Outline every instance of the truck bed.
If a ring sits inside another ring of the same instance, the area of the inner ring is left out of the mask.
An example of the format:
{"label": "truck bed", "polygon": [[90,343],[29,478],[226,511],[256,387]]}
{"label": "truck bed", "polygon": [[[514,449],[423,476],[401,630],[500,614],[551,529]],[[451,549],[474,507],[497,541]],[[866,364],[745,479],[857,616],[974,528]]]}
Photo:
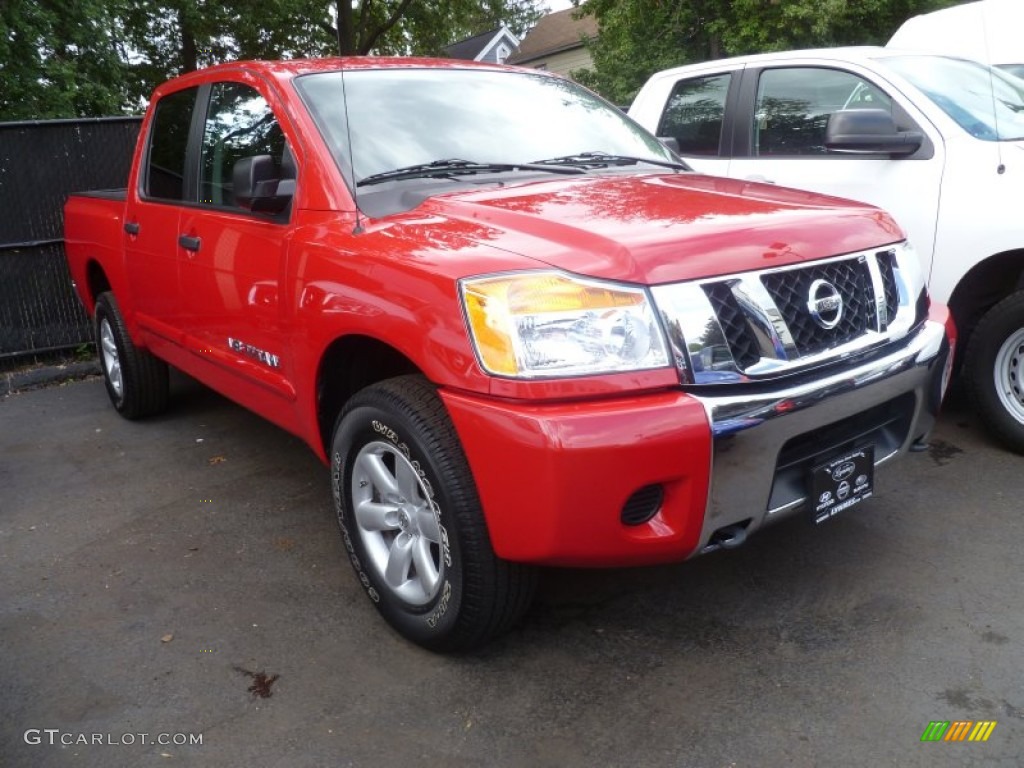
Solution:
{"label": "truck bed", "polygon": [[73,194],[72,197],[84,197],[118,201],[124,203],[127,198],[127,188],[118,188],[116,189],[110,189],[92,190]]}
{"label": "truck bed", "polygon": [[[69,195],[64,208],[65,234],[65,248],[71,277],[88,312],[92,313],[96,297],[90,287],[87,274],[87,265],[92,259],[101,264],[116,264],[122,261],[124,237],[123,222],[127,189],[91,191]],[[120,274],[121,270],[110,270],[109,274]]]}

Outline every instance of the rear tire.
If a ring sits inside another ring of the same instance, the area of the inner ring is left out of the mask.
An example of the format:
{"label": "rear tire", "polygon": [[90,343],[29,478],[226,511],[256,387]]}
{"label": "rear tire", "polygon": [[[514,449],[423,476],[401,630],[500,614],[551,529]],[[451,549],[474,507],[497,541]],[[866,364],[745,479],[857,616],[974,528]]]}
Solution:
{"label": "rear tire", "polygon": [[156,358],[146,350],[137,348],[128,333],[112,292],[104,292],[97,297],[95,315],[96,342],[107,391],[113,406],[124,418],[137,419],[158,413],[166,408],[169,395],[169,374],[167,364]]}
{"label": "rear tire", "polygon": [[421,376],[402,376],[363,389],[350,400],[338,418],[331,446],[333,496],[345,545],[357,577],[385,620],[405,638],[435,652],[472,650],[511,628],[528,608],[536,586],[536,569],[500,559],[493,551],[473,478],[451,421],[433,386]]}
{"label": "rear tire", "polygon": [[971,334],[965,354],[963,373],[971,403],[991,433],[1013,451],[1024,454],[1024,292],[1017,292],[999,302],[984,315]]}

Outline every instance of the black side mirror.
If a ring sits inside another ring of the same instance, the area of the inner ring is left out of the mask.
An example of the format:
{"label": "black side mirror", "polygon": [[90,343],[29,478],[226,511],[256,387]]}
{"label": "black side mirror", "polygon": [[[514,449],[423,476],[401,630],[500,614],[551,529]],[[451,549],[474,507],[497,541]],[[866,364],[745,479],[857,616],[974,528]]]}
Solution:
{"label": "black side mirror", "polygon": [[670,150],[677,155],[680,154],[680,146],[678,140],[672,136],[658,136],[659,141]]}
{"label": "black side mirror", "polygon": [[890,113],[883,109],[871,109],[841,110],[833,113],[828,120],[825,137],[825,146],[830,152],[860,154],[888,154],[892,156],[903,156],[912,154],[918,150],[924,141],[924,135],[917,131],[900,131]]}
{"label": "black side mirror", "polygon": [[232,174],[234,199],[237,205],[255,212],[278,213],[286,208],[292,197],[293,185],[284,183],[277,177],[274,163],[270,155],[260,155],[240,159],[235,163]]}

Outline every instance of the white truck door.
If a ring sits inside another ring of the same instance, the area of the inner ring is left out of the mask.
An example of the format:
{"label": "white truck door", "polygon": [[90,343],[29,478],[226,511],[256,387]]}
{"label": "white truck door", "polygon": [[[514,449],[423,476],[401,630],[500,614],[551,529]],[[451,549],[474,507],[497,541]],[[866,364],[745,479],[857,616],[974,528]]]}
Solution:
{"label": "white truck door", "polygon": [[662,139],[674,139],[677,153],[698,172],[722,176],[727,175],[731,148],[731,134],[727,104],[734,100],[741,70],[690,75],[678,78],[664,77],[656,79],[643,89],[630,109],[628,114]]}
{"label": "white truck door", "polygon": [[[746,77],[756,78],[756,84],[742,88],[748,102],[737,107],[737,120],[745,120],[749,138],[747,156],[734,155],[728,167],[729,177],[769,182],[866,202],[890,212],[906,231],[927,270],[932,261],[945,151],[941,136],[916,108],[866,73],[859,73],[833,65],[792,64],[748,71]],[[859,155],[828,152],[824,143],[826,125],[831,114],[839,109],[872,108],[889,110],[902,130],[918,130],[927,137],[927,146],[912,155],[896,159],[884,154]],[[739,136],[744,126],[737,125]]]}

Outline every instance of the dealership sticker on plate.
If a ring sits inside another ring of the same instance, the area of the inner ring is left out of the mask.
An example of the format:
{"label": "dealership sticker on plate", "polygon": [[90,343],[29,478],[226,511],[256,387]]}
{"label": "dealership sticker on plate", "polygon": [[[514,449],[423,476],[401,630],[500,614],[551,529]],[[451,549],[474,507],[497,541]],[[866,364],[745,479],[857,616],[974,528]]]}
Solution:
{"label": "dealership sticker on plate", "polygon": [[813,469],[811,475],[811,490],[815,522],[820,523],[872,496],[873,490],[874,448],[872,444],[845,454]]}

